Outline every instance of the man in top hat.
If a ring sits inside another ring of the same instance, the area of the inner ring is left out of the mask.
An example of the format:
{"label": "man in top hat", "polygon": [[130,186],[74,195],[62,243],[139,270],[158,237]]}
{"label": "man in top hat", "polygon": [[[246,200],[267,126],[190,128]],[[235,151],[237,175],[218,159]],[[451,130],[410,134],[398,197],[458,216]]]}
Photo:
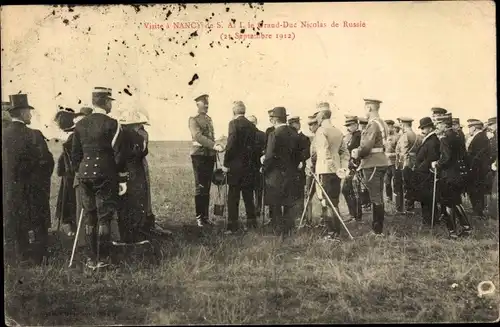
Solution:
{"label": "man in top hat", "polygon": [[275,129],[269,135],[265,155],[261,158],[265,180],[265,204],[270,205],[270,211],[271,225],[278,228],[279,231],[283,236],[291,232],[294,227],[294,210],[299,199],[295,188],[299,173],[298,168],[302,160],[299,149],[299,139],[296,131],[291,127],[287,125],[287,115],[285,107],[275,107],[270,113],[270,119]]}
{"label": "man in top hat", "polygon": [[[11,263],[18,261],[32,260],[39,264],[43,256],[46,255],[48,231],[50,220],[50,209],[48,201],[50,194],[50,177],[54,164],[53,158],[48,149],[44,138],[40,131],[31,129],[27,127],[31,122],[31,110],[35,110],[28,102],[28,98],[26,94],[9,95],[10,100],[9,105],[5,104],[3,108],[8,112],[11,118],[11,122],[2,132],[2,145],[3,163],[2,167],[3,183],[3,193],[5,253],[6,262]],[[47,186],[47,174],[49,181],[49,186]]]}
{"label": "man in top hat", "polygon": [[415,163],[414,170],[412,174],[412,184],[415,191],[416,198],[421,204],[423,223],[429,225],[431,225],[433,196],[437,196],[437,194],[433,194],[433,184],[434,176],[431,170],[431,162],[439,160],[440,154],[440,141],[436,134],[434,123],[430,117],[425,117],[420,120],[418,128],[421,130],[424,137],[416,152]]}
{"label": "man in top hat", "polygon": [[258,169],[257,164],[253,159],[255,155],[256,134],[257,128],[245,117],[246,107],[242,101],[235,101],[233,104],[233,118],[229,123],[228,136],[226,150],[222,169],[227,173],[228,193],[228,224],[226,234],[235,233],[239,228],[238,224],[239,214],[240,195],[242,195],[245,206],[247,221],[247,228],[256,228],[257,224],[253,194],[255,178]]}
{"label": "man in top hat", "polygon": [[403,200],[400,196],[400,194],[404,194],[404,203],[406,212],[413,212],[414,210],[415,195],[413,190],[411,181],[412,177],[411,174],[415,164],[415,160],[416,152],[421,142],[421,140],[413,130],[412,127],[413,118],[401,117],[399,119],[403,132],[396,145],[396,169],[401,170],[402,180],[402,187],[398,184],[398,188],[396,194],[396,207],[399,212],[402,208]]}
{"label": "man in top hat", "polygon": [[301,130],[301,125],[299,116],[293,116],[288,119],[288,125],[298,132],[299,150],[301,154],[302,161],[299,170],[299,178],[297,184],[297,188],[299,199],[296,212],[299,215],[301,215],[304,209],[304,201],[306,181],[306,162],[311,156],[310,150],[311,146],[311,142],[308,136],[304,135]]}
{"label": "man in top hat", "polygon": [[192,145],[191,156],[195,179],[195,210],[197,223],[199,227],[210,226],[214,224],[209,220],[209,213],[210,193],[212,174],[214,170],[216,152],[222,152],[224,149],[222,145],[215,142],[213,125],[212,120],[207,114],[209,105],[208,95],[204,94],[195,98],[198,114],[189,118],[189,127],[192,137]]}
{"label": "man in top hat", "polygon": [[351,157],[351,151],[359,147],[361,138],[361,133],[358,128],[358,118],[355,116],[346,116],[344,125],[347,129],[348,133],[344,137],[343,141],[346,145],[349,156],[349,161],[348,165],[349,171],[349,175],[344,180],[342,188],[342,192],[348,207],[349,213],[351,218],[359,222],[362,218],[362,204],[357,191],[356,193],[353,182],[359,162],[358,162]]}
{"label": "man in top hat", "polygon": [[385,215],[383,193],[383,184],[386,171],[390,163],[384,152],[384,143],[387,139],[388,135],[388,130],[387,126],[380,116],[379,112],[381,101],[374,99],[364,99],[366,115],[368,119],[368,125],[361,135],[360,147],[352,151],[352,157],[356,159],[359,158],[362,160],[358,169],[362,171],[364,182],[367,186],[372,204],[372,213],[373,217],[372,230],[372,234],[379,236],[383,236],[383,226]]}
{"label": "man in top hat", "polygon": [[447,110],[443,108],[439,107],[433,107],[432,109],[431,107],[432,116],[431,114],[431,119],[432,119],[435,124],[436,122],[436,118],[440,116],[445,115],[447,112]]}
{"label": "man in top hat", "polygon": [[[439,201],[443,209],[444,217],[449,233],[450,239],[456,239],[461,235],[468,236],[472,231],[472,229],[462,204],[462,200],[461,195],[465,188],[467,181],[463,167],[466,165],[466,150],[458,135],[452,128],[452,115],[449,113],[436,117],[437,128],[442,136],[440,139],[440,156],[438,160],[431,163],[431,167],[438,175],[438,195]],[[462,232],[457,235],[456,216],[462,227]]]}
{"label": "man in top hat", "polygon": [[257,172],[255,175],[254,189],[255,205],[255,211],[256,217],[260,217],[263,212],[263,203],[262,199],[264,186],[263,176],[260,172],[261,165],[260,158],[265,152],[267,138],[266,133],[262,131],[257,128],[257,124],[258,122],[255,116],[251,115],[246,118],[256,127],[255,136],[255,140],[254,155],[253,160],[257,168]]}
{"label": "man in top hat", "polygon": [[[400,137],[400,134],[397,134],[394,127],[395,123],[393,120],[385,120],[389,131],[389,133],[385,147],[385,152],[390,162],[384,179],[385,185],[386,196],[389,201],[393,201],[393,189],[392,185],[401,182],[401,176],[396,176],[396,170],[395,166],[396,162],[396,153],[395,151],[397,143]],[[400,207],[398,211],[401,211]]]}
{"label": "man in top hat", "polygon": [[452,127],[460,136],[463,142],[465,143],[466,140],[465,135],[460,124],[460,119],[455,117],[453,118],[452,119]]}
{"label": "man in top hat", "polygon": [[71,159],[75,169],[75,178],[78,182],[82,207],[81,214],[85,223],[85,231],[88,247],[87,267],[93,269],[105,267],[110,264],[111,246],[111,223],[118,220],[118,197],[126,193],[127,187],[128,173],[126,169],[126,161],[128,157],[121,127],[117,120],[108,116],[112,109],[112,89],[104,87],[95,87],[92,92],[92,113],[77,122],[74,129],[71,155]]}
{"label": "man in top hat", "polygon": [[314,181],[312,174],[315,170],[316,160],[316,152],[314,142],[314,137],[319,127],[317,119],[318,111],[312,115],[308,117],[308,126],[309,130],[313,135],[309,137],[310,147],[310,158],[306,162],[306,177],[305,188],[306,190],[305,197],[309,199],[310,198],[309,202],[307,206],[307,210],[305,218],[307,224],[311,225],[313,216],[312,213],[312,203],[311,201],[316,189],[313,187]]}
{"label": "man in top hat", "polygon": [[[322,207],[322,215],[326,223],[328,233],[325,237],[325,240],[340,241],[339,237],[341,226],[340,218],[334,213],[335,209],[339,213],[338,207],[341,190],[341,177],[345,176],[348,166],[349,158],[349,154],[342,132],[331,124],[331,111],[328,109],[322,109],[317,116],[319,127],[315,135],[316,166],[315,171],[322,186],[326,193],[325,195],[319,188],[315,190],[321,203]],[[331,207],[329,202],[326,198],[327,196],[335,207]]]}
{"label": "man in top hat", "polygon": [[473,208],[474,214],[481,219],[485,219],[484,213],[485,205],[485,196],[491,186],[487,178],[491,167],[491,163],[490,159],[491,153],[490,143],[485,131],[484,130],[484,125],[480,120],[474,119],[468,119],[468,124],[470,137],[467,140],[466,147],[468,155],[469,165],[470,171],[468,175],[467,192]]}

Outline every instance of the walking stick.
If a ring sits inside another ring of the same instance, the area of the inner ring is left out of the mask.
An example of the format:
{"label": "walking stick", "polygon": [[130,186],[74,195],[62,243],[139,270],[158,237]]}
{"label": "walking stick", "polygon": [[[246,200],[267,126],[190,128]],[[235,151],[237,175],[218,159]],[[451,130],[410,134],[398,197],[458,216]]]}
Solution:
{"label": "walking stick", "polygon": [[305,217],[306,211],[307,213],[308,206],[312,197],[312,191],[315,184],[312,182],[308,192],[308,195],[303,212],[302,213],[298,228],[299,229],[301,229],[303,226],[303,221]]}
{"label": "walking stick", "polygon": [[71,268],[73,261],[76,248],[80,230],[83,217],[83,209],[82,207],[80,214],[79,221],[77,227],[77,229],[73,246],[72,250],[71,259],[70,257],[69,267]]}
{"label": "walking stick", "polygon": [[328,201],[329,205],[330,205],[340,221],[342,225],[348,234],[349,238],[352,239],[353,239],[353,237],[342,219],[339,214],[328,195],[319,181],[315,173],[311,172],[312,175],[315,181],[319,187],[321,191],[325,197]]}
{"label": "walking stick", "polygon": [[435,171],[430,170],[434,173],[433,190],[433,199],[432,206],[431,225],[431,234],[432,232],[434,221],[435,215],[436,197],[437,179],[437,169],[433,170]]}
{"label": "walking stick", "polygon": [[265,195],[265,179],[264,174],[262,171],[261,178],[262,195],[261,198],[261,205],[260,209],[262,213],[262,226],[264,225],[265,221],[265,212],[266,212],[264,203]]}

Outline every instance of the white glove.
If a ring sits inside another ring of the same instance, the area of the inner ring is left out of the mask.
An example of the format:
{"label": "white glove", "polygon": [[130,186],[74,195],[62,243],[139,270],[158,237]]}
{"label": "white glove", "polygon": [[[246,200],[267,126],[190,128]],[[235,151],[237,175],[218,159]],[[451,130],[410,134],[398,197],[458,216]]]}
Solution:
{"label": "white glove", "polygon": [[227,173],[228,171],[229,173],[229,168],[224,166],[221,167],[221,168],[223,172]]}
{"label": "white glove", "polygon": [[321,202],[321,206],[323,207],[327,207],[327,203],[325,199],[324,199],[319,202]]}
{"label": "white glove", "polygon": [[265,155],[263,155],[260,157],[260,161],[262,165],[263,164],[265,157]]}
{"label": "white glove", "polygon": [[223,146],[219,144],[215,144],[213,148],[215,151],[219,152],[223,152],[224,150]]}
{"label": "white glove", "polygon": [[437,161],[433,161],[431,164],[432,169],[435,169],[437,164]]}
{"label": "white glove", "polygon": [[348,172],[347,168],[339,168],[337,171],[336,175],[340,178],[343,179],[347,177],[348,176]]}
{"label": "white glove", "polygon": [[303,164],[301,161],[298,166],[298,168],[299,170],[303,168]]}
{"label": "white glove", "polygon": [[351,152],[351,157],[355,159],[357,159],[359,156],[359,149],[355,148],[357,149],[353,149]]}
{"label": "white glove", "polygon": [[497,164],[495,161],[493,164],[492,162],[491,168],[493,171],[497,171]]}
{"label": "white glove", "polygon": [[125,182],[121,183],[119,183],[119,188],[118,195],[121,196],[125,194],[127,190],[127,183]]}

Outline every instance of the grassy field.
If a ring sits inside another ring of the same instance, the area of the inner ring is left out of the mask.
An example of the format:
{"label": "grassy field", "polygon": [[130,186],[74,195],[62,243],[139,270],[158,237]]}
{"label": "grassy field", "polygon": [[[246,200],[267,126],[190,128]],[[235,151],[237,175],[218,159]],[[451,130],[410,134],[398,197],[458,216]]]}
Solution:
{"label": "grassy field", "polygon": [[[113,271],[90,274],[82,269],[67,269],[71,240],[63,240],[64,247],[47,267],[5,270],[5,314],[21,325],[194,324],[240,324],[426,322],[489,322],[499,319],[499,290],[493,296],[480,298],[476,295],[478,282],[490,280],[499,288],[499,253],[498,220],[474,221],[475,233],[471,238],[454,241],[446,240],[444,226],[436,226],[432,236],[428,229],[420,227],[420,217],[386,215],[385,231],[388,235],[380,240],[366,235],[370,229],[371,213],[364,214],[365,224],[348,224],[355,240],[335,245],[323,242],[316,230],[302,230],[286,241],[262,231],[250,232],[241,236],[223,236],[221,227],[202,233],[195,227],[193,195],[194,185],[189,156],[189,144],[180,142],[153,142],[150,146],[149,160],[152,177],[153,207],[159,221],[175,234],[161,243],[162,261],[154,265],[142,260],[139,252],[135,261],[129,261]],[[59,181],[54,177],[51,202],[54,213]],[[51,144],[56,159],[60,152],[60,144]],[[342,202],[341,214],[347,211]],[[221,217],[217,224],[224,225]]]}

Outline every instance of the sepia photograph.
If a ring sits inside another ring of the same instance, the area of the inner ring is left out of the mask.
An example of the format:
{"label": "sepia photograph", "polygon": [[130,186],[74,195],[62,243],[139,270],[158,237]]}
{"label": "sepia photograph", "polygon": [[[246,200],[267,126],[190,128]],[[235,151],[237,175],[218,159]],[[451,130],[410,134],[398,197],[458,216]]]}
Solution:
{"label": "sepia photograph", "polygon": [[495,1],[462,1],[334,2],[41,5],[1,5],[0,10],[4,275],[4,323],[9,326],[232,325],[426,323],[494,323],[500,319],[496,31]]}

